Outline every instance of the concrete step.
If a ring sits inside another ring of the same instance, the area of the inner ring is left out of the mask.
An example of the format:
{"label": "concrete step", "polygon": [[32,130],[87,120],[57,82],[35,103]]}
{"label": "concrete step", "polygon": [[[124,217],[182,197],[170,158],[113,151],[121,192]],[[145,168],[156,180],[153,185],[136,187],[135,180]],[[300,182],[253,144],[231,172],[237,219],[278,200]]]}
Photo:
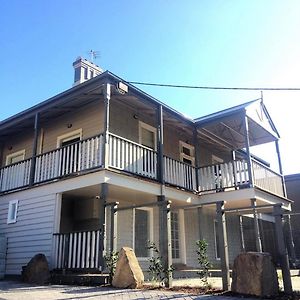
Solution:
{"label": "concrete step", "polygon": [[109,275],[107,274],[82,274],[76,273],[72,274],[63,274],[53,273],[51,276],[51,283],[54,284],[76,285],[89,286],[102,286],[109,285]]}

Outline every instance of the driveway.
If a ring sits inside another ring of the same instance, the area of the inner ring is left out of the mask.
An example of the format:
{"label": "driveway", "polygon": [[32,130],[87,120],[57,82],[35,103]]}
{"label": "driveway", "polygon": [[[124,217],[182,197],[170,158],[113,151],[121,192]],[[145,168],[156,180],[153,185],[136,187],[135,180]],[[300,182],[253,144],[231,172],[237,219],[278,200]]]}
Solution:
{"label": "driveway", "polygon": [[134,299],[138,300],[145,299],[174,299],[178,300],[183,299],[187,300],[194,299],[221,300],[229,299],[232,300],[237,298],[218,296],[201,296],[179,293],[181,292],[175,292],[152,290],[132,290],[118,289],[106,287],[94,287],[72,286],[51,285],[47,286],[37,286],[25,284],[13,281],[0,281],[0,300],[20,300],[49,300],[86,299],[91,300],[98,299],[123,299],[121,300]]}

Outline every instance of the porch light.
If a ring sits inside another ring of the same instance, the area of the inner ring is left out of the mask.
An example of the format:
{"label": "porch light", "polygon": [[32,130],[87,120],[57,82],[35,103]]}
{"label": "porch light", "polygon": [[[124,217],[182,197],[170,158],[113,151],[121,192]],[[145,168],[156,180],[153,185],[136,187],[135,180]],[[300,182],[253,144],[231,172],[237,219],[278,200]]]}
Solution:
{"label": "porch light", "polygon": [[127,93],[128,93],[128,86],[121,82],[118,82],[117,87],[116,87],[119,93],[123,95]]}

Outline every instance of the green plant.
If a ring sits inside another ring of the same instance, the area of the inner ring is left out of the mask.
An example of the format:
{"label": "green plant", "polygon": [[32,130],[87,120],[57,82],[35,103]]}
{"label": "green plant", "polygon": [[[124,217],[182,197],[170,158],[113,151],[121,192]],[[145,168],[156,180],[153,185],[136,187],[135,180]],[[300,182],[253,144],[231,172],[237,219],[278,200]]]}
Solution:
{"label": "green plant", "polygon": [[112,281],[112,279],[115,273],[116,268],[116,264],[118,260],[118,257],[119,253],[115,251],[110,251],[112,252],[107,253],[104,257],[106,264],[107,269],[110,277],[110,281]]}
{"label": "green plant", "polygon": [[158,248],[154,242],[152,242],[148,241],[148,245],[147,247],[148,249],[153,251],[153,255],[149,260],[149,271],[151,278],[152,281],[160,282],[158,283],[162,286],[165,286],[167,282],[169,277],[171,276],[173,271],[174,271],[174,267],[172,265],[169,267],[165,267],[163,261],[163,259]]}
{"label": "green plant", "polygon": [[208,278],[210,275],[209,270],[212,266],[208,258],[207,250],[208,244],[205,239],[201,239],[201,240],[196,241],[197,248],[196,252],[197,254],[197,258],[199,265],[200,269],[197,273],[200,277],[201,281],[202,281],[204,286],[207,288],[209,287]]}

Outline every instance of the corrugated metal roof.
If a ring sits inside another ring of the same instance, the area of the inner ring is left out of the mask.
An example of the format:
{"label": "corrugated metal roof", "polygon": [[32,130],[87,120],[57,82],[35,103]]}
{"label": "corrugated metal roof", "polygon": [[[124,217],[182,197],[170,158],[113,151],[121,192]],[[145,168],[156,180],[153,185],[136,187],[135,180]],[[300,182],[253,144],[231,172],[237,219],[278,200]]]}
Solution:
{"label": "corrugated metal roof", "polygon": [[208,122],[212,120],[216,120],[217,119],[226,117],[234,114],[244,110],[250,105],[255,102],[261,101],[261,99],[255,99],[239,105],[226,109],[220,111],[201,117],[194,119],[194,121],[196,124],[200,124]]}
{"label": "corrugated metal roof", "polygon": [[184,120],[188,123],[193,124],[194,122],[192,119],[187,117],[183,114],[177,111],[171,107],[162,102],[136,87],[118,76],[109,71],[105,71],[97,76],[85,82],[75,86],[56,95],[31,107],[4,120],[0,121],[0,130],[4,128],[12,125],[16,122],[31,118],[37,113],[42,112],[46,110],[53,105],[57,106],[64,101],[65,97],[75,93],[87,87],[95,85],[98,81],[103,82],[106,80],[109,81],[120,81],[125,83],[135,93],[145,98],[149,101],[163,106],[166,110],[176,115],[180,118]]}

